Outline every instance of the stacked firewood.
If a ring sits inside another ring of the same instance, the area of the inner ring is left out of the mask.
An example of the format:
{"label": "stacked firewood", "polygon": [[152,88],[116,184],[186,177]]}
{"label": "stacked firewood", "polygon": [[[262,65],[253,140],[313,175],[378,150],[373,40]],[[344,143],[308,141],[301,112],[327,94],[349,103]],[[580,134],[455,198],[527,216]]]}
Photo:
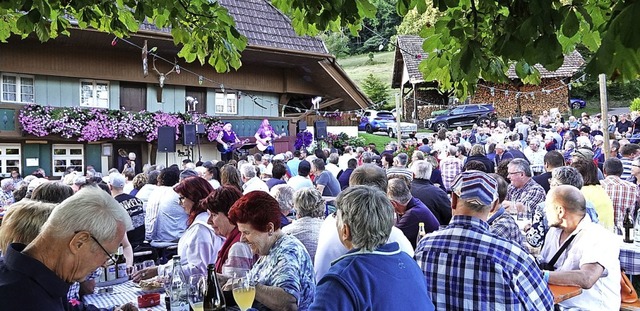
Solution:
{"label": "stacked firewood", "polygon": [[[508,116],[530,115],[537,116],[542,114],[542,111],[548,111],[553,108],[557,108],[561,114],[565,114],[569,112],[568,101],[568,87],[563,87],[559,80],[549,79],[545,80],[539,85],[492,84],[486,83],[487,87],[478,87],[471,101],[474,103],[493,103],[497,113],[500,118],[504,118]],[[493,87],[493,92],[490,88]]]}

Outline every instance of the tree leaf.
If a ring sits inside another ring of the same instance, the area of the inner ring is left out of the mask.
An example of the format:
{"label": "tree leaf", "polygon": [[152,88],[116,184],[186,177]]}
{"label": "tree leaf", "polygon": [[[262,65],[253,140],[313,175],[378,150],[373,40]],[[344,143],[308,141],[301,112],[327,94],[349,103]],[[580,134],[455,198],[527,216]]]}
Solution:
{"label": "tree leaf", "polygon": [[578,32],[579,28],[579,22],[576,14],[574,10],[570,9],[567,14],[564,22],[562,26],[562,30],[563,34],[567,37],[572,37]]}

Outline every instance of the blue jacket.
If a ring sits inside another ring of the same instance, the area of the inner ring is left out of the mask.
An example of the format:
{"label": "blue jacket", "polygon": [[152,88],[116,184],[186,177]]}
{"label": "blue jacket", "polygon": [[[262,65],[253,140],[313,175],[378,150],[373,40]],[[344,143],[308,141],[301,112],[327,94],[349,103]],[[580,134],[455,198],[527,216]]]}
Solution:
{"label": "blue jacket", "polygon": [[394,242],[379,247],[373,252],[366,252],[356,249],[350,251],[333,262],[331,267],[317,285],[314,301],[309,310],[430,310],[434,310],[433,304],[427,295],[426,280],[415,260],[400,250],[398,244]]}

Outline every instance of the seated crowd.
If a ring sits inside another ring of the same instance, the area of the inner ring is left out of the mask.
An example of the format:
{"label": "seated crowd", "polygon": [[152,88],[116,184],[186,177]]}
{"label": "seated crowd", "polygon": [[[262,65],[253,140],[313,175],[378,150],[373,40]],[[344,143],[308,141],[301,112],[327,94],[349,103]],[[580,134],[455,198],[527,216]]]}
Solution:
{"label": "seated crowd", "polygon": [[[380,153],[374,145],[333,150],[318,150],[311,155],[305,150],[272,155],[253,154],[236,161],[183,162],[181,166],[146,165],[137,176],[132,168],[112,169],[103,177],[89,166],[85,175],[70,170],[61,181],[48,181],[41,171],[22,179],[18,172],[1,181],[4,218],[0,228],[0,305],[12,310],[99,310],[81,302],[83,293],[92,293],[97,271],[121,245],[128,265],[132,267],[135,253],[152,249],[159,265],[135,271],[131,276],[134,282],[164,274],[172,255],[178,254],[185,276],[206,272],[208,264],[214,264],[222,285],[232,276],[247,273],[257,282],[254,307],[263,310],[554,310],[554,297],[547,284],[580,286],[582,294],[555,305],[555,309],[612,310],[620,309],[619,236],[626,209],[635,211],[640,191],[640,146],[627,141],[636,128],[627,121],[606,131],[614,140],[611,150],[603,151],[599,119],[587,117],[563,122],[546,114],[536,124],[527,119],[475,126],[469,130],[442,130],[418,142],[409,139],[402,147],[390,142]],[[603,152],[611,154],[605,162]]]}

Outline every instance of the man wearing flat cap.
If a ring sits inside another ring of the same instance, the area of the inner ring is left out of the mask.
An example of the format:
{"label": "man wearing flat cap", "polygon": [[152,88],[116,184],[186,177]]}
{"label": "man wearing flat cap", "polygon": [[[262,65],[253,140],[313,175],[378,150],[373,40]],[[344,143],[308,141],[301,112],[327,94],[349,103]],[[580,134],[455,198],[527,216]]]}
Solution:
{"label": "man wearing flat cap", "polygon": [[437,310],[463,310],[471,308],[475,310],[553,310],[553,297],[534,259],[521,246],[491,234],[487,220],[489,213],[498,207],[497,180],[483,172],[471,170],[464,172],[457,176],[452,185],[452,220],[446,228],[429,234],[418,243],[415,253],[415,258],[424,274],[427,282],[427,292]]}

